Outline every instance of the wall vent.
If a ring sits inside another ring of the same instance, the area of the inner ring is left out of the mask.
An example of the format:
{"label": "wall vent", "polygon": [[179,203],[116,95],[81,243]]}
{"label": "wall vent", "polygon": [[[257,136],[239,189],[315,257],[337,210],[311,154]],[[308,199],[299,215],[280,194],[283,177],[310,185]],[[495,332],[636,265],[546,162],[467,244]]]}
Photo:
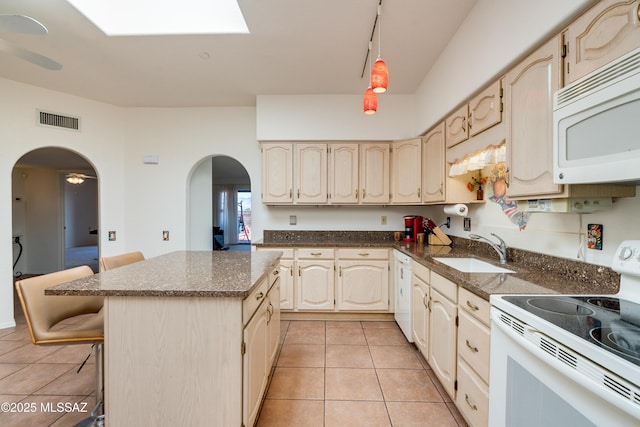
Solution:
{"label": "wall vent", "polygon": [[50,126],[78,131],[80,119],[77,117],[68,116],[42,111],[38,111],[39,119],[39,124],[47,126]]}

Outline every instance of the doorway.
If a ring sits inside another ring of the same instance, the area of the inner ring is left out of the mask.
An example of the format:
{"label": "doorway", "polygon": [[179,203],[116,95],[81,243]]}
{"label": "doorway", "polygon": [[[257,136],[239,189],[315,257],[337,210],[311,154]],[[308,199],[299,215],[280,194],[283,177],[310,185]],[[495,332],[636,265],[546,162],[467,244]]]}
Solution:
{"label": "doorway", "polygon": [[214,249],[241,250],[250,250],[251,238],[251,184],[249,175],[243,165],[233,158],[226,156],[214,156],[212,160],[212,201],[214,236]]}
{"label": "doorway", "polygon": [[82,265],[89,265],[94,272],[98,271],[99,237],[98,232],[98,184],[96,171],[84,157],[70,150],[56,147],[47,147],[34,150],[23,155],[15,164],[12,173],[12,227],[14,276],[35,275],[48,273]]}

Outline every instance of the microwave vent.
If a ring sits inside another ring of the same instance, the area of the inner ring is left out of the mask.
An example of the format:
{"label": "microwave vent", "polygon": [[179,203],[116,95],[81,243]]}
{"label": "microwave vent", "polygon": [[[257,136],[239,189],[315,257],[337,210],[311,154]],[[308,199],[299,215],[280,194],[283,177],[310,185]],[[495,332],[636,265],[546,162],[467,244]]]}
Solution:
{"label": "microwave vent", "polygon": [[572,102],[582,97],[591,91],[595,89],[599,90],[629,76],[640,72],[640,49],[637,49],[614,61],[608,64],[580,79],[557,92],[556,101],[556,109]]}
{"label": "microwave vent", "polygon": [[79,123],[80,119],[78,117],[68,116],[42,111],[38,111],[39,120],[39,124],[49,126],[79,131]]}

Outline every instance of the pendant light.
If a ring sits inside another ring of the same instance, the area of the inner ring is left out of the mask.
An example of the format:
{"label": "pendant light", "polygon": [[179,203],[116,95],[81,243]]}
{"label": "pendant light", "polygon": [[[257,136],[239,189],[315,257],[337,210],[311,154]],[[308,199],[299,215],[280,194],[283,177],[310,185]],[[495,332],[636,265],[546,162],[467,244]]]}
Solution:
{"label": "pendant light", "polygon": [[388,84],[388,69],[381,57],[381,46],[380,42],[381,36],[381,15],[382,1],[378,4],[377,15],[379,27],[378,30],[378,56],[371,72],[371,82],[372,90],[376,93],[383,93],[387,90]]}
{"label": "pendant light", "polygon": [[[371,77],[370,78],[369,86],[365,92],[364,99],[363,103],[364,113],[368,115],[372,115],[376,113],[378,103],[377,99],[377,95],[374,91],[371,84]],[[370,76],[371,76],[371,55],[372,43],[370,40],[369,45],[369,51],[368,56],[369,54]]]}

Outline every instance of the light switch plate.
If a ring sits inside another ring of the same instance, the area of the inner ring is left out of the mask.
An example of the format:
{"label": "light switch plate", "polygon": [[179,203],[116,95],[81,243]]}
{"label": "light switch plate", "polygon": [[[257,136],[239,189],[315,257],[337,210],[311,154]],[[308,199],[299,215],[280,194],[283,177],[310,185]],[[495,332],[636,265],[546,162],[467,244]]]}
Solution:
{"label": "light switch plate", "polygon": [[464,231],[471,231],[471,218],[469,217],[465,217],[463,221],[463,227]]}

